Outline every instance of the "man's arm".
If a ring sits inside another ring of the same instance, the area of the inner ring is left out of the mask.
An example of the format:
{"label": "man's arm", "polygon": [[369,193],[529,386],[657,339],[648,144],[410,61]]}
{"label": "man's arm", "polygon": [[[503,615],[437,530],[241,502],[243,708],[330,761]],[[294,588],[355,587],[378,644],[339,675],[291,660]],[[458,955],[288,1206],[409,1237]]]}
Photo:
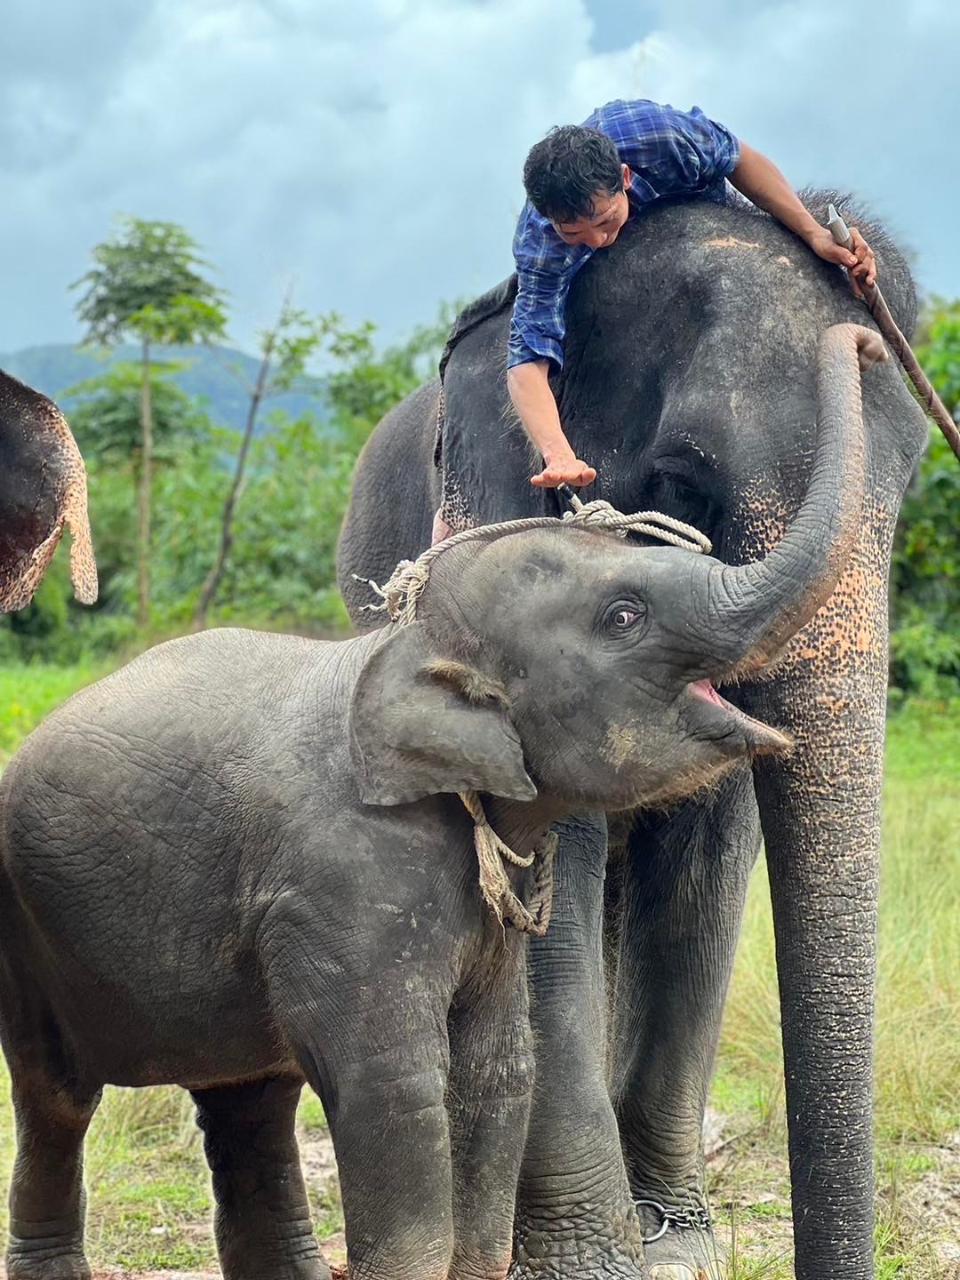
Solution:
{"label": "man's arm", "polygon": [[816,254],[825,260],[845,267],[850,271],[854,292],[861,297],[860,280],[871,286],[876,283],[876,264],[873,252],[856,229],[851,229],[853,252],[835,243],[829,230],[820,226],[802,204],[783,174],[767,157],[741,141],[739,161],[729,177],[730,182],[756,205],[770,213],[807,243]]}
{"label": "man's arm", "polygon": [[507,384],[511,400],[527,434],[544,458],[544,469],[531,478],[531,485],[549,488],[565,483],[577,486],[589,485],[596,477],[596,470],[576,456],[567,439],[561,425],[555,398],[549,383],[549,360],[538,360],[511,366],[507,372]]}

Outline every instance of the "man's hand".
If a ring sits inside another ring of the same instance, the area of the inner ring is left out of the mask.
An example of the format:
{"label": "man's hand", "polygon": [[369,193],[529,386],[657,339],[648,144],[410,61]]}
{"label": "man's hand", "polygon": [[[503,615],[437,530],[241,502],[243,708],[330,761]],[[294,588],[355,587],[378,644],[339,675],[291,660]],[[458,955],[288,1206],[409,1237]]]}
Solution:
{"label": "man's hand", "polygon": [[545,458],[543,471],[532,477],[530,482],[533,486],[543,488],[555,488],[563,483],[576,487],[590,485],[596,478],[597,470],[571,453],[569,455],[554,459]]}
{"label": "man's hand", "polygon": [[851,228],[852,251],[835,242],[828,228],[817,227],[808,240],[811,249],[824,260],[846,267],[850,275],[851,285],[857,298],[863,299],[862,282],[871,287],[876,284],[876,262],[873,252],[856,228]]}
{"label": "man's hand", "polygon": [[730,177],[731,183],[755,204],[770,213],[806,242],[813,251],[824,260],[847,268],[855,296],[863,298],[861,284],[872,287],[876,282],[876,265],[873,253],[856,229],[851,229],[852,252],[835,242],[830,231],[817,223],[775,165],[765,156],[740,139],[740,159]]}
{"label": "man's hand", "polygon": [[549,363],[544,359],[508,368],[507,383],[512,402],[529,437],[544,460],[543,470],[531,478],[531,485],[541,488],[553,488],[565,483],[576,487],[588,485],[596,479],[597,471],[575,455],[561,425],[555,398],[549,382]]}

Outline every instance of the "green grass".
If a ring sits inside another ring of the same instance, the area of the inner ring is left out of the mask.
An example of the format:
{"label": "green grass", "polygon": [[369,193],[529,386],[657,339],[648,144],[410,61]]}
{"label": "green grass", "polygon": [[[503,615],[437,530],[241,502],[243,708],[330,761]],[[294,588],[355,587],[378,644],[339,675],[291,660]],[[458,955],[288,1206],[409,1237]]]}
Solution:
{"label": "green grass", "polygon": [[[946,1140],[960,1130],[960,868],[956,859],[960,830],[960,705],[908,705],[894,714],[889,725],[881,911],[877,1045],[878,1221],[877,1252],[878,1280],[932,1280],[945,1274],[934,1253],[933,1233],[944,1224],[936,1213],[918,1217],[914,1190],[960,1176],[960,1151],[948,1166]],[[763,863],[753,877],[725,1022],[711,1104],[724,1115],[729,1147],[711,1166],[712,1194],[719,1217],[733,1233],[729,1280],[790,1280],[792,1269],[789,1238],[789,1195],[773,937]],[[135,1269],[186,1268],[213,1266],[208,1179],[188,1097],[176,1090],[110,1091],[93,1124],[87,1147],[89,1245],[94,1259]],[[0,669],[0,765],[48,710],[103,671],[85,664],[74,668],[21,667]],[[310,1183],[318,1237],[326,1238],[341,1227],[340,1206],[335,1190],[318,1174]],[[0,1070],[0,1183],[6,1186],[14,1149],[7,1082]],[[322,1141],[326,1123],[318,1100],[305,1093],[298,1121],[305,1141]]]}
{"label": "green grass", "polygon": [[5,664],[0,667],[0,769],[5,764],[24,738],[52,710],[79,689],[106,673],[109,668],[106,664],[84,663],[70,666],[52,666],[44,664]]}
{"label": "green grass", "polygon": [[[960,704],[906,705],[889,722],[879,934],[879,971],[876,1055],[879,1222],[877,1232],[878,1280],[941,1276],[933,1250],[937,1231],[951,1228],[933,1214],[918,1218],[905,1192],[922,1177],[949,1180],[960,1176],[960,1158],[947,1157],[944,1145],[960,1128],[960,906]],[[745,1135],[738,1151],[714,1172],[714,1201],[740,1204],[740,1235],[750,1235],[746,1223],[759,1217],[789,1219],[789,1193],[786,1175],[785,1123],[774,944],[765,868],[761,860],[753,876],[725,1019],[711,1104],[727,1117],[731,1133]],[[744,1258],[736,1276],[786,1280],[794,1274],[787,1261],[775,1262],[768,1249],[760,1258]],[[750,1197],[770,1189],[775,1199],[751,1206]]]}

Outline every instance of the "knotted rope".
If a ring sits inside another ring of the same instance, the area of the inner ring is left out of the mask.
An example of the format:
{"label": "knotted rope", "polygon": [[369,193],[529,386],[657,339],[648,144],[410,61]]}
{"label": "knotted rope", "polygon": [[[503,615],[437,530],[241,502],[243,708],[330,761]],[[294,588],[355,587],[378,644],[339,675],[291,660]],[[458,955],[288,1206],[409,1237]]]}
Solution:
{"label": "knotted rope", "polygon": [[[552,905],[553,863],[557,843],[556,836],[551,832],[526,858],[516,854],[496,833],[490,825],[478,794],[472,791],[460,793],[460,798],[474,822],[474,842],[478,860],[481,895],[502,925],[505,919],[520,931],[539,937],[544,936],[548,927]],[[512,888],[504,866],[505,861],[526,869],[535,864],[533,889],[528,905],[522,902]]]}
{"label": "knotted rope", "polygon": [[[553,871],[556,837],[550,834],[527,856],[518,855],[492,830],[477,791],[458,793],[474,824],[474,843],[478,861],[481,894],[501,925],[506,921],[521,931],[541,938],[547,930],[552,906]],[[375,581],[353,574],[355,580],[366,583],[381,599],[381,604],[363,606],[366,611],[383,611],[401,627],[415,622],[418,602],[428,583],[434,562],[452,548],[474,541],[486,541],[526,530],[558,526],[555,516],[519,519],[466,529],[429,548],[414,561],[402,560],[382,588]],[[583,528],[624,539],[633,532],[697,553],[711,553],[711,541],[694,527],[662,513],[647,511],[629,515],[619,512],[606,501],[597,500],[584,504],[573,494],[568,497],[575,509],[563,515],[562,527]],[[524,868],[534,867],[532,892],[528,904],[524,904],[512,889],[504,863]]]}
{"label": "knotted rope", "polygon": [[[385,611],[394,622],[404,626],[415,621],[417,603],[427,585],[433,564],[440,556],[458,546],[473,541],[485,541],[536,528],[557,527],[556,517],[533,517],[474,527],[459,532],[426,550],[415,561],[401,560],[383,588],[373,580],[354,575],[355,580],[366,583],[381,599],[381,604],[363,606],[364,611]],[[710,540],[695,528],[675,518],[653,511],[640,512],[629,515],[619,512],[607,501],[597,500],[584,504],[574,497],[576,508],[562,516],[562,527],[585,528],[623,538],[632,533],[643,535],[693,552],[709,554],[713,548]]]}

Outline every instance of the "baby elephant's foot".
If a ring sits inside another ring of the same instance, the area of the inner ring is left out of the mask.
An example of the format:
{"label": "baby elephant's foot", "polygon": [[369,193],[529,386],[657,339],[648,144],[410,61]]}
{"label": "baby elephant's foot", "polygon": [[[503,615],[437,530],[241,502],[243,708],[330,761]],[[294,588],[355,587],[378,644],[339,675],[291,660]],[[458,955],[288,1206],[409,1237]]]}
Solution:
{"label": "baby elephant's foot", "polygon": [[11,1232],[6,1255],[6,1270],[7,1280],[91,1280],[91,1270],[83,1252],[82,1246],[73,1239],[46,1237],[42,1239],[35,1237],[19,1238]]}
{"label": "baby elephant's foot", "polygon": [[240,1252],[221,1250],[221,1269],[224,1280],[331,1280],[331,1272],[325,1261],[321,1258],[314,1242],[300,1250],[293,1248],[280,1255],[273,1253],[266,1255],[253,1249]]}

